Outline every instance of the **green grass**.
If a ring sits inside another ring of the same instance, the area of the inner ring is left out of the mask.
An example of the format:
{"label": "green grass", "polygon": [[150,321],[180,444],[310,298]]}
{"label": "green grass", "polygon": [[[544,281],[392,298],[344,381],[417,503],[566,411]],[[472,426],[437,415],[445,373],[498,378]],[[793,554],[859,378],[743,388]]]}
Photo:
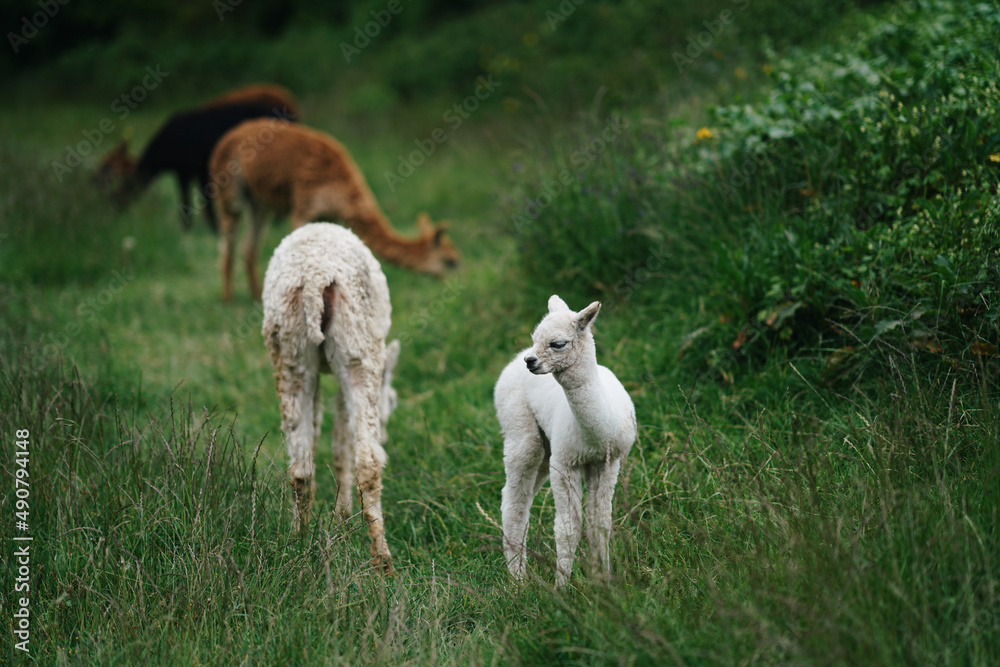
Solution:
{"label": "green grass", "polygon": [[[991,664],[1000,652],[1000,396],[997,381],[995,168],[982,161],[1000,149],[986,117],[995,110],[995,64],[978,56],[990,30],[986,9],[934,2],[896,34],[879,14],[851,18],[849,40],[765,60],[743,60],[747,79],[701,71],[676,92],[637,101],[593,91],[572,118],[543,107],[536,112],[493,109],[471,117],[414,175],[392,192],[382,175],[436,126],[451,97],[363,113],[332,93],[303,96],[310,123],[343,139],[396,227],[409,234],[419,210],[448,221],[464,260],[463,272],[443,282],[385,266],[393,301],[393,335],[405,341],[395,380],[401,402],[390,423],[384,498],[387,537],[398,572],[388,579],[371,568],[362,519],[335,520],[332,455],[320,447],[314,524],[302,540],[291,532],[291,501],[270,362],[259,334],[260,311],[238,269],[234,304],[221,303],[216,240],[202,223],[182,234],[174,183],[160,182],[126,212],[113,212],[87,180],[96,157],[59,183],[50,164],[107,112],[103,105],[47,102],[0,112],[0,441],[4,453],[0,512],[14,513],[15,430],[30,430],[31,658],[42,664]],[[570,588],[553,591],[553,502],[546,487],[535,500],[529,538],[531,581],[521,588],[510,583],[500,550],[499,499],[503,482],[502,443],[492,406],[492,384],[513,353],[525,345],[552,291],[577,308],[599,297],[605,306],[595,325],[599,361],[616,372],[636,403],[641,436],[623,469],[615,500],[614,580],[605,586],[587,579],[585,544]],[[955,78],[911,78],[922,85],[952,87],[962,74],[970,105],[948,94],[922,116],[926,132],[969,133],[933,173],[915,174],[905,166],[920,145],[887,106],[850,116],[851,100],[923,71],[921,55],[954,43]],[[778,128],[754,177],[731,198],[718,194],[763,128]],[[857,192],[878,193],[893,204],[887,220],[856,226]],[[0,594],[3,657],[25,662],[10,642],[14,601],[9,583]],[[585,162],[572,159],[615,116],[627,129]],[[140,145],[169,111],[156,105],[128,119]],[[520,228],[517,218],[564,169],[573,177]],[[265,257],[289,229],[283,220],[267,230]],[[861,62],[875,67],[877,85],[851,78]],[[878,128],[888,136],[866,147],[859,137]],[[14,559],[5,559],[4,582],[15,579]],[[853,142],[851,151],[830,152],[835,142]],[[702,124],[715,136],[694,143]]]}

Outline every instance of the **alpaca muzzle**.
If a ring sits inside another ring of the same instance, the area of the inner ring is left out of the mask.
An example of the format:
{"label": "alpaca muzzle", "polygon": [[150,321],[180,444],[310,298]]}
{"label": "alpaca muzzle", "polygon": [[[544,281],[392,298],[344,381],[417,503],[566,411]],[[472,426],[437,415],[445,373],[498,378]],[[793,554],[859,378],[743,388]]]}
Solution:
{"label": "alpaca muzzle", "polygon": [[528,370],[534,374],[541,374],[543,371],[540,364],[539,359],[533,355],[529,355],[524,358],[525,363]]}

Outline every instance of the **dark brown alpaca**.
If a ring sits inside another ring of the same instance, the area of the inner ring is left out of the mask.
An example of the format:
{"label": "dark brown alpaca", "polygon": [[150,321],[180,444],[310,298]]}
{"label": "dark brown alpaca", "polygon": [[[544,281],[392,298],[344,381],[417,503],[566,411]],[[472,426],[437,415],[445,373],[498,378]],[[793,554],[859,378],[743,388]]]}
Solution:
{"label": "dark brown alpaca", "polygon": [[259,83],[231,90],[207,101],[200,108],[175,114],[158,131],[138,159],[129,155],[127,141],[123,141],[103,158],[96,176],[112,194],[118,204],[126,205],[139,195],[153,179],[163,172],[175,173],[180,187],[182,221],[185,228],[190,228],[192,207],[189,189],[192,182],[196,183],[205,200],[204,214],[213,231],[218,231],[214,211],[209,201],[208,160],[216,143],[228,130],[249,118],[273,116],[295,121],[300,115],[298,102],[287,89],[273,84]]}

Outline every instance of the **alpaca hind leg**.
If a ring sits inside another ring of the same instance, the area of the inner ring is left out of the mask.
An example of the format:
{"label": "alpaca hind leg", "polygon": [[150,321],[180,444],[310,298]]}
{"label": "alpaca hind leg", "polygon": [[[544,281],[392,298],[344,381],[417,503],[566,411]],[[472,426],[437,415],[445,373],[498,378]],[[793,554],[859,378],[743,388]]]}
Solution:
{"label": "alpaca hind leg", "polygon": [[348,429],[348,416],[343,390],[337,393],[335,404],[332,447],[334,460],[334,469],[337,486],[336,512],[345,519],[350,516],[352,507],[353,471],[354,448]]}
{"label": "alpaca hind leg", "polygon": [[312,457],[314,461],[317,453],[323,419],[322,391],[320,377],[317,373],[315,387],[315,391],[313,395],[313,407],[312,416],[313,420],[312,445]]}
{"label": "alpaca hind leg", "polygon": [[383,359],[369,359],[349,358],[331,364],[337,375],[346,408],[349,439],[353,443],[355,459],[354,464],[356,481],[364,519],[368,526],[371,543],[372,563],[381,566],[386,573],[392,574],[391,555],[386,541],[381,499],[383,470],[387,459],[385,452],[379,441],[379,429],[378,400]]}
{"label": "alpaca hind leg", "polygon": [[308,526],[315,487],[314,436],[314,412],[318,390],[318,374],[315,362],[302,364],[283,364],[276,371],[277,390],[279,395],[282,424],[289,456],[289,474],[294,496],[293,517],[293,527],[301,532]]}
{"label": "alpaca hind leg", "polygon": [[580,470],[553,461],[550,472],[550,478],[555,506],[555,533],[557,556],[556,586],[560,587],[568,583],[582,531],[582,491]]}
{"label": "alpaca hind leg", "polygon": [[612,502],[620,467],[620,460],[614,460],[607,465],[603,462],[588,465],[585,470],[585,482],[587,494],[586,520],[587,524],[586,530],[592,573],[605,578],[610,576],[610,562],[609,543],[612,526]]}
{"label": "alpaca hind leg", "polygon": [[222,293],[224,301],[232,301],[232,285],[233,255],[235,243],[235,235],[239,220],[240,210],[234,203],[222,200],[218,208],[220,215],[220,232],[219,243],[220,265],[222,276]]}
{"label": "alpaca hind leg", "polygon": [[254,299],[259,301],[261,297],[261,287],[257,270],[257,260],[263,235],[266,230],[266,224],[268,216],[266,210],[259,206],[252,206],[252,223],[250,232],[244,243],[243,251],[251,293]]}
{"label": "alpaca hind leg", "polygon": [[503,548],[508,569],[514,578],[520,580],[526,575],[526,544],[532,500],[545,479],[547,470],[545,450],[539,429],[528,411],[528,420],[518,420],[518,426],[505,428],[504,460],[506,481],[502,491],[501,510],[503,529]]}

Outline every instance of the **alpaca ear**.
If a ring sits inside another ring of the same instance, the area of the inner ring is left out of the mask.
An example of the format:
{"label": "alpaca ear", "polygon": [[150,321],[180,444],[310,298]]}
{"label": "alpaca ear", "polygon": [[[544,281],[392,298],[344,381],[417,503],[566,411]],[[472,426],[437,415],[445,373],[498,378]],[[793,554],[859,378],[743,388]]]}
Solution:
{"label": "alpaca ear", "polygon": [[425,237],[435,235],[435,230],[430,218],[424,211],[417,215],[417,226],[421,236]]}
{"label": "alpaca ear", "polygon": [[549,297],[548,306],[548,312],[550,313],[557,312],[563,310],[570,310],[567,304],[557,295],[553,295]]}
{"label": "alpaca ear", "polygon": [[595,301],[578,313],[575,319],[576,326],[578,331],[582,332],[590,326],[597,315],[601,306],[600,302]]}
{"label": "alpaca ear", "polygon": [[433,245],[436,247],[441,245],[442,240],[443,240],[447,230],[445,225],[439,225],[434,233],[433,241]]}

